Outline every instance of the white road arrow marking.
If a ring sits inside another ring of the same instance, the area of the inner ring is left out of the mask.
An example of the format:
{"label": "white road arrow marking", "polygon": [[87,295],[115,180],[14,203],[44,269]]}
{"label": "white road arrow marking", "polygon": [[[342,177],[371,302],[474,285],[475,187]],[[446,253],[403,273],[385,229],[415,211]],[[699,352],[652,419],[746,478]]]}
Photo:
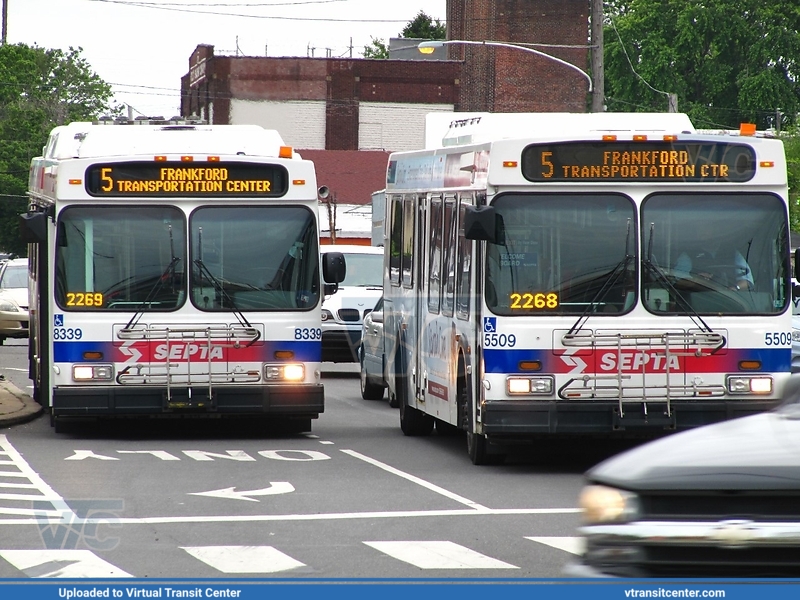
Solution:
{"label": "white road arrow marking", "polygon": [[270,487],[256,490],[244,491],[235,491],[235,487],[224,488],[222,489],[204,492],[188,493],[191,495],[205,496],[258,502],[258,500],[248,496],[261,496],[283,494],[295,491],[295,489],[289,482],[270,482]]}

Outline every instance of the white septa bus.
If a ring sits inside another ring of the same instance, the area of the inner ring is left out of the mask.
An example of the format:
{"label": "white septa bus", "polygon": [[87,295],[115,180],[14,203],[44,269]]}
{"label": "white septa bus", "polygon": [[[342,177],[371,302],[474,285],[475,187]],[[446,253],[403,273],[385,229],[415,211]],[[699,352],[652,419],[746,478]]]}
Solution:
{"label": "white septa bus", "polygon": [[385,231],[384,339],[388,393],[399,403],[402,430],[408,435],[426,435],[436,427],[465,430],[470,458],[476,463],[496,461],[514,444],[550,435],[654,435],[766,410],[776,405],[790,372],[791,302],[786,165],[782,142],[762,135],[698,134],[685,114],[598,114],[477,114],[454,120],[439,147],[391,154],[387,175],[387,225]]}
{"label": "white septa bus", "polygon": [[144,416],[262,416],[304,432],[324,409],[324,392],[320,377],[322,270],[331,286],[343,278],[343,258],[333,252],[320,261],[316,178],[313,164],[286,147],[278,133],[255,126],[224,126],[171,122],[78,122],[54,128],[42,156],[32,160],[29,190],[30,206],[21,223],[29,246],[30,296],[30,373],[36,399],[48,409],[55,427],[69,419]]}

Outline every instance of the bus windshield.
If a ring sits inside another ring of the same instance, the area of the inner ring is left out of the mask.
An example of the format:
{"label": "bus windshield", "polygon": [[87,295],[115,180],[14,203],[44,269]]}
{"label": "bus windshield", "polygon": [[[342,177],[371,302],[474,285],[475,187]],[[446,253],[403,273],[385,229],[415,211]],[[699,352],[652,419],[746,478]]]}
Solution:
{"label": "bus windshield", "polygon": [[642,260],[651,267],[643,270],[643,304],[649,311],[659,313],[682,313],[688,310],[701,314],[761,314],[780,313],[785,310],[791,293],[788,277],[788,244],[783,203],[779,197],[769,194],[680,194],[656,193],[644,200],[642,210]]}
{"label": "bus windshield", "polygon": [[190,300],[196,308],[205,311],[310,309],[319,301],[319,273],[317,235],[312,211],[301,207],[205,207],[197,209],[190,217],[191,245],[187,259],[187,222],[184,213],[176,207],[160,206],[76,207],[66,208],[59,217],[56,259],[56,301],[61,309],[78,311],[97,310],[150,312],[176,310],[185,304],[188,286]]}
{"label": "bus windshield", "polygon": [[504,236],[497,244],[487,244],[486,301],[490,310],[499,315],[572,314],[579,315],[585,312],[609,312],[618,314],[632,307],[635,296],[636,266],[636,211],[630,199],[618,194],[507,194],[497,197],[492,204],[502,220]]}
{"label": "bus windshield", "polygon": [[319,298],[319,261],[318,239],[312,211],[302,207],[248,207],[211,207],[198,209],[190,218],[192,267],[191,294],[193,303],[202,310],[270,310],[307,309],[316,305]]}
{"label": "bus windshield", "polygon": [[186,264],[185,217],[181,211],[173,207],[142,207],[72,206],[60,213],[57,232],[55,299],[61,309],[68,310],[173,310],[183,303],[183,276]]}

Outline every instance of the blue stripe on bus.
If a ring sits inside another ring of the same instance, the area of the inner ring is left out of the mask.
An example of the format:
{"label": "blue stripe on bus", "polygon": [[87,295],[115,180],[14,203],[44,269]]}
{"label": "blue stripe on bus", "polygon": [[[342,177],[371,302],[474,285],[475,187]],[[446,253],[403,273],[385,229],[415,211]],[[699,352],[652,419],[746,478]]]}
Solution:
{"label": "blue stripe on bus", "polygon": [[[617,351],[613,349],[603,348],[597,350],[593,357],[584,349],[573,355],[555,355],[551,349],[483,349],[485,373],[522,373],[518,365],[524,361],[541,361],[541,372],[550,373],[569,373],[575,366],[575,357],[587,363],[600,360],[600,355]],[[713,372],[739,372],[739,363],[743,361],[758,361],[762,366],[754,372],[791,372],[791,348],[733,349],[727,348],[723,354],[717,354],[710,357],[681,357],[681,359],[700,362],[705,361],[715,367]],[[592,369],[584,369],[584,373],[599,372]]]}
{"label": "blue stripe on bus", "polygon": [[[322,354],[321,349],[321,341],[317,340],[311,341],[285,340],[287,341],[261,341],[248,348],[243,344],[241,349],[226,348],[226,351],[234,353],[240,352],[249,354],[247,360],[241,362],[255,361],[268,362],[275,361],[274,351],[290,351],[294,353],[294,360],[301,362],[320,362]],[[64,363],[97,362],[97,360],[83,359],[86,352],[101,353],[104,361],[109,362],[115,361],[124,362],[126,358],[119,355],[122,342],[82,341],[53,341],[53,363]],[[152,349],[167,342],[159,340],[151,342]],[[136,342],[132,347],[136,347],[147,342]],[[173,344],[185,342],[171,342]]]}

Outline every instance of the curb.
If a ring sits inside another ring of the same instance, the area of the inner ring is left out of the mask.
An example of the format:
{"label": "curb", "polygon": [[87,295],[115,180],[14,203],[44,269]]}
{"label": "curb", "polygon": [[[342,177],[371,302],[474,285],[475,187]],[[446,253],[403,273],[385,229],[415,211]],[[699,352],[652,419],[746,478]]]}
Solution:
{"label": "curb", "polygon": [[30,421],[38,417],[44,412],[43,407],[30,396],[9,382],[8,380],[0,379],[0,428],[8,427],[14,425]]}

